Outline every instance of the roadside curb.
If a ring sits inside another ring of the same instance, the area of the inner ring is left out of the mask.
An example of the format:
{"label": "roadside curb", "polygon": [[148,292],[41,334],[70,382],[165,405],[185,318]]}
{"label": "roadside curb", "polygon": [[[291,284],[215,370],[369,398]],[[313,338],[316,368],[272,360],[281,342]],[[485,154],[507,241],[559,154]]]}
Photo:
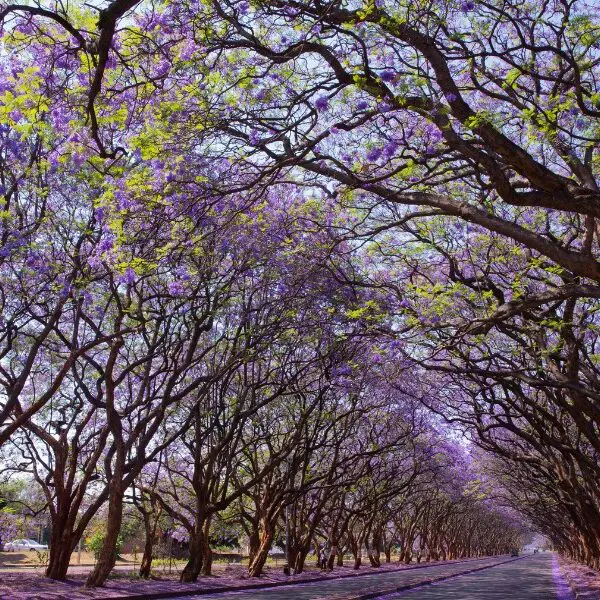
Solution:
{"label": "roadside curb", "polygon": [[[335,577],[316,577],[295,581],[289,580],[242,585],[235,587],[227,587],[220,589],[203,589],[144,593],[122,596],[105,596],[97,600],[159,600],[187,596],[201,596],[213,594],[221,594],[245,591],[267,589],[322,582],[373,575],[378,572],[371,571],[346,574]],[[385,573],[394,573],[420,569],[424,569],[442,565],[467,563],[484,560],[489,557],[468,559],[452,561],[439,561],[395,569],[386,570]],[[366,600],[389,593],[422,585],[426,585],[450,577],[446,577],[428,580],[424,583],[415,584],[398,590],[385,591],[367,595],[349,598],[347,600]],[[452,576],[453,577],[493,567],[497,565],[492,565],[468,570]],[[503,564],[517,559],[512,559],[497,564]]]}

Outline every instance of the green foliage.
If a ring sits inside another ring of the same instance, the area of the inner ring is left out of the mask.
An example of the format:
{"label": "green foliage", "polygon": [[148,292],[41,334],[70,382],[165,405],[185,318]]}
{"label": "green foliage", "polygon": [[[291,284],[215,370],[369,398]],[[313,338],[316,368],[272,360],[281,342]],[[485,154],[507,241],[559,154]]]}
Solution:
{"label": "green foliage", "polygon": [[[85,540],[85,545],[86,549],[94,553],[95,559],[98,559],[105,537],[105,533],[103,528],[98,528],[91,533]],[[119,534],[116,545],[116,550],[117,554],[120,554],[123,544],[123,537]]]}

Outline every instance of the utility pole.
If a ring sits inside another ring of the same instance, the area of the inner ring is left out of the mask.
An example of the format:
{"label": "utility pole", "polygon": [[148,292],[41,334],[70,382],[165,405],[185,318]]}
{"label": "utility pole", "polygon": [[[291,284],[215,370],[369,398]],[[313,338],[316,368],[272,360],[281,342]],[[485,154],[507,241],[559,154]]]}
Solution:
{"label": "utility pole", "polygon": [[[286,565],[284,568],[284,572],[289,575],[294,575],[294,570],[291,564],[290,557],[290,550],[291,528],[289,514],[289,507],[290,503],[288,498],[285,507],[285,530],[286,528],[285,539]],[[294,496],[292,493],[295,482],[295,478],[292,473],[293,462],[288,455],[285,461],[288,471],[288,475],[290,487],[290,498]]]}
{"label": "utility pole", "polygon": [[286,566],[288,570],[288,574],[293,574],[291,565],[290,560],[290,537],[291,531],[289,517],[289,504],[286,504],[285,509],[285,525],[286,529],[285,540],[286,562]]}

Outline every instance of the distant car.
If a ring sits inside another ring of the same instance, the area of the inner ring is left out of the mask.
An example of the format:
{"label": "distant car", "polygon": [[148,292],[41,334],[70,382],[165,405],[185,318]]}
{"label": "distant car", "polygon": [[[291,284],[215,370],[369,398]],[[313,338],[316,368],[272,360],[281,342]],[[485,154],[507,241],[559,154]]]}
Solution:
{"label": "distant car", "polygon": [[511,555],[513,557],[518,557],[519,555],[519,551],[517,549],[513,549],[515,550],[512,550]]}
{"label": "distant car", "polygon": [[538,553],[538,549],[536,549],[538,548],[534,549],[533,553],[536,554]]}
{"label": "distant car", "polygon": [[4,544],[4,551],[41,551],[48,550],[48,545],[39,543],[34,540],[28,539],[18,539]]}

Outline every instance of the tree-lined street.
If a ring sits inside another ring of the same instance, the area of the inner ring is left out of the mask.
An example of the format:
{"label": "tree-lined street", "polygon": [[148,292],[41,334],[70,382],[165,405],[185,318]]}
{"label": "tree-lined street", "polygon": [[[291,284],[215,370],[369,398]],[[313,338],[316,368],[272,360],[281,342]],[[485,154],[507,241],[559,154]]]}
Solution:
{"label": "tree-lined street", "polygon": [[[436,564],[431,571],[456,568],[451,561],[512,555],[526,547],[545,549],[600,574],[600,18],[596,0],[32,0],[22,3],[0,0],[0,543],[6,551],[25,548],[21,563],[45,568],[22,594],[50,585],[101,588],[126,577],[121,565],[134,565],[147,590],[159,576],[166,586],[195,590],[216,575],[231,584],[315,573],[378,570],[384,582],[392,565]],[[535,588],[546,585],[544,558],[526,558],[521,567],[498,567]],[[72,567],[82,552],[91,566],[85,575]]]}
{"label": "tree-lined street", "polygon": [[[241,600],[260,599],[293,600],[341,599],[358,598],[363,594],[373,594],[381,590],[382,596],[371,596],[380,600],[393,600],[401,598],[420,600],[524,600],[571,600],[570,596],[565,594],[564,584],[552,569],[552,555],[547,553],[523,557],[517,560],[504,559],[487,559],[454,565],[436,565],[421,569],[412,569],[404,572],[386,573],[334,580],[318,583],[311,583],[254,591],[196,596],[190,597],[211,600],[234,598]],[[383,593],[395,588],[417,584],[424,581],[451,576],[448,580],[396,593]],[[476,572],[455,576],[472,569],[481,569]],[[184,600],[187,596],[181,596],[176,600]]]}

